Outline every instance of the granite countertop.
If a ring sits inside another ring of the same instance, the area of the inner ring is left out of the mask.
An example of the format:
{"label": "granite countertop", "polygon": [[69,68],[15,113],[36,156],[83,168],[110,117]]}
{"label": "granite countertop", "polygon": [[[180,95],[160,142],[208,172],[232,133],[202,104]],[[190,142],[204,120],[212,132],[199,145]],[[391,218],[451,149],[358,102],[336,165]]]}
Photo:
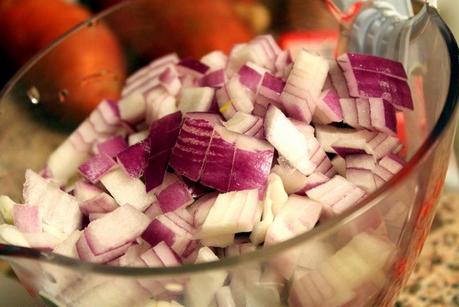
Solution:
{"label": "granite countertop", "polygon": [[[398,307],[429,307],[434,306],[448,307],[459,306],[459,194],[445,194],[442,198],[431,232],[427,240],[413,272],[406,286],[400,296],[396,305]],[[0,261],[0,272],[8,273],[8,266]]]}
{"label": "granite countertop", "polygon": [[396,306],[402,307],[425,307],[437,306],[442,307],[459,306],[459,194],[445,194],[442,198],[431,232],[426,242],[412,274],[406,286],[400,296]]}

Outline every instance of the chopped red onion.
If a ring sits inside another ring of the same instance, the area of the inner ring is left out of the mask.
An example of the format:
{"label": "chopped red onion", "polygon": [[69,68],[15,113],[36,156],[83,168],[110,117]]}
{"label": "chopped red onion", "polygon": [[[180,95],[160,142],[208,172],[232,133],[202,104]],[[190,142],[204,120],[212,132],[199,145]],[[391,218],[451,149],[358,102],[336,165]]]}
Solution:
{"label": "chopped red onion", "polygon": [[329,76],[334,89],[335,89],[337,93],[340,98],[350,98],[349,92],[345,78],[343,72],[340,67],[336,61],[337,60],[332,60],[328,63],[330,64]]}
{"label": "chopped red onion", "polygon": [[370,103],[368,99],[358,98],[355,101],[357,111],[358,125],[359,126],[369,130],[373,130],[372,127],[372,122],[370,114]]}
{"label": "chopped red onion", "polygon": [[188,75],[188,74],[196,78],[200,78],[201,77],[209,70],[209,66],[199,61],[192,58],[185,58],[180,61],[177,65],[177,69],[181,75]]}
{"label": "chopped red onion", "polygon": [[226,71],[222,68],[211,72],[202,77],[199,82],[201,86],[206,86],[214,88],[218,88],[222,87],[227,80],[225,72]]}
{"label": "chopped red onion", "polygon": [[62,242],[62,239],[55,236],[49,233],[45,232],[26,232],[22,234],[30,246],[32,248],[33,248],[44,251],[52,251],[56,246]]}
{"label": "chopped red onion", "polygon": [[209,66],[209,71],[214,71],[225,68],[227,63],[227,55],[220,51],[213,51],[203,56],[200,60],[205,65]]}
{"label": "chopped red onion", "polygon": [[175,251],[178,255],[186,257],[187,253],[191,252],[187,248],[193,240],[193,236],[194,228],[173,211],[165,214],[157,216],[150,224],[142,235],[142,238],[151,245],[154,246],[160,242],[163,241]]}
{"label": "chopped red onion", "polygon": [[162,212],[167,213],[167,212],[176,211],[177,209],[185,207],[189,205],[194,201],[186,185],[182,181],[178,181],[172,184],[171,184],[157,195],[158,202]]}
{"label": "chopped red onion", "polygon": [[79,170],[82,176],[83,176],[89,181],[94,184],[98,182],[100,179],[102,177],[115,167],[116,163],[110,157],[103,153],[94,156],[89,159],[79,166]]}
{"label": "chopped red onion", "polygon": [[169,162],[170,166],[175,169],[177,173],[186,177],[193,181],[198,181],[201,176],[206,156],[209,149],[210,143],[214,128],[214,126],[219,125],[220,120],[220,116],[215,114],[203,113],[190,113],[186,114],[176,143],[172,151],[171,158]]}
{"label": "chopped red onion", "polygon": [[[270,106],[265,118],[265,134],[266,138],[276,149],[279,153],[281,155],[287,159],[291,165],[305,175],[311,174],[315,170],[315,165],[310,161],[309,156],[308,144],[302,133],[294,125],[280,110],[273,106]],[[284,136],[290,136],[287,138]]]}
{"label": "chopped red onion", "polygon": [[356,100],[353,98],[347,98],[343,99],[339,99],[340,104],[343,114],[343,122],[354,128],[360,128],[357,107]]}
{"label": "chopped red onion", "polygon": [[167,91],[170,95],[176,95],[180,92],[181,86],[181,82],[179,78],[178,72],[176,70],[174,66],[169,66],[159,75],[159,79],[160,83]]}
{"label": "chopped red onion", "polygon": [[131,177],[138,178],[142,176],[147,165],[147,161],[148,155],[150,149],[149,146],[148,141],[143,141],[128,147],[117,155],[117,160],[120,165],[126,173]]}
{"label": "chopped red onion", "polygon": [[181,112],[177,112],[164,117],[159,120],[152,123],[148,140],[150,143],[150,149],[148,157],[147,165],[145,169],[145,184],[147,192],[160,185],[163,180],[172,150],[176,142],[180,129],[180,127],[182,120]]}
{"label": "chopped red onion", "polygon": [[378,133],[372,137],[367,140],[368,144],[368,149],[366,150],[376,158],[374,159],[379,159],[392,152],[397,148],[398,148],[400,144],[400,140],[396,136],[392,136],[382,133]]}
{"label": "chopped red onion", "polygon": [[244,64],[240,69],[238,73],[239,75],[239,79],[240,83],[256,93],[258,90],[258,88],[262,79],[262,75],[257,71],[249,66],[250,65]]}
{"label": "chopped red onion", "polygon": [[107,214],[105,213],[89,213],[88,216],[89,222],[92,222],[105,216]]}
{"label": "chopped red onion", "polygon": [[84,235],[91,250],[95,255],[100,255],[133,241],[144,232],[150,222],[148,217],[130,205],[125,205],[113,211],[104,215],[103,217],[92,222],[88,226],[84,231]]}
{"label": "chopped red onion", "polygon": [[[395,106],[400,108],[413,110],[413,102],[410,90],[403,67],[400,63],[392,62],[391,65],[378,67],[377,63],[381,61],[386,62],[390,60],[366,55],[348,54],[344,54],[338,58],[338,62],[343,70],[348,86],[350,95],[354,97],[369,98],[381,98],[386,100]],[[353,61],[360,63],[354,66]]]}
{"label": "chopped red onion", "polygon": [[234,106],[232,101],[228,93],[226,86],[223,86],[223,87],[217,90],[215,95],[217,102],[219,112],[223,115],[224,118],[228,120],[232,118],[235,114],[237,111]]}
{"label": "chopped red onion", "polygon": [[354,168],[347,168],[346,171],[346,177],[349,181],[357,186],[367,192],[371,192],[376,189],[376,185],[373,173],[373,170]]}
{"label": "chopped red onion", "polygon": [[40,213],[40,209],[38,206],[28,205],[23,205],[15,204],[13,210],[13,218],[14,224],[21,232],[28,233],[38,233],[42,231],[41,217]]}
{"label": "chopped red onion", "polygon": [[146,109],[145,122],[149,125],[153,123],[153,122],[162,118],[177,111],[176,102],[176,98],[168,93],[163,87],[159,87],[145,93],[146,105]]}
{"label": "chopped red onion", "polygon": [[88,215],[91,213],[106,213],[111,212],[115,210],[119,207],[115,200],[111,196],[104,192],[99,194],[88,200],[84,201],[80,203],[80,209],[83,214]]}
{"label": "chopped red onion", "polygon": [[137,92],[125,97],[120,100],[119,105],[120,116],[122,120],[131,123],[137,123],[144,119],[145,114],[146,110],[146,106],[145,97],[142,92]]}
{"label": "chopped red onion", "polygon": [[178,109],[184,114],[191,112],[205,112],[209,110],[214,96],[214,89],[207,87],[189,87],[191,88],[186,88],[182,91],[178,106]]}
{"label": "chopped red onion", "polygon": [[307,122],[308,124],[311,120],[316,106],[315,101],[318,99],[328,74],[329,66],[328,62],[323,58],[301,50],[296,57],[292,70],[287,80],[287,83],[280,98],[289,116],[295,119]]}
{"label": "chopped red onion", "polygon": [[391,104],[384,100],[379,98],[370,98],[369,103],[371,118],[371,125],[377,130],[384,133],[391,135],[396,135],[396,125],[397,127],[395,109]]}
{"label": "chopped red onion", "polygon": [[313,122],[321,124],[329,124],[333,122],[339,122],[343,121],[343,112],[340,104],[339,97],[336,91],[331,89],[323,91],[316,103],[316,108],[315,112],[313,116]]}
{"label": "chopped red onion", "polygon": [[118,168],[113,170],[102,177],[100,181],[115,200],[121,206],[128,204],[133,206],[138,210],[142,211],[149,207],[154,202],[155,198],[154,193],[146,193],[144,183],[140,179],[131,177],[124,172],[123,170]]}
{"label": "chopped red onion", "polygon": [[74,230],[79,229],[81,225],[82,217],[77,200],[72,196],[64,192],[56,185],[48,182],[42,177],[30,170],[26,170],[26,182],[25,180],[23,195],[25,203],[30,204],[36,204],[40,207],[40,211],[42,215],[42,221],[43,225],[54,227],[58,231],[65,235],[71,234]]}
{"label": "chopped red onion", "polygon": [[198,228],[199,227],[204,223],[205,219],[206,219],[210,209],[213,205],[218,195],[217,193],[210,193],[203,196],[194,202],[188,209],[193,215],[193,223],[194,227]]}
{"label": "chopped red onion", "polygon": [[133,145],[141,142],[147,138],[149,134],[149,132],[148,130],[144,130],[134,133],[130,134],[128,137],[128,145],[131,146]]}
{"label": "chopped red onion", "polygon": [[119,136],[115,136],[103,142],[97,144],[98,152],[100,154],[105,154],[109,157],[113,157],[117,156],[117,155],[128,147],[123,137]]}
{"label": "chopped red onion", "polygon": [[88,244],[87,239],[84,233],[82,233],[81,236],[76,245],[77,251],[80,259],[84,261],[95,263],[106,263],[111,261],[115,259],[124,254],[127,250],[132,244],[131,242],[125,244],[117,248],[111,250],[103,254],[95,255]]}
{"label": "chopped red onion", "polygon": [[369,71],[386,75],[401,79],[402,80],[408,80],[405,70],[402,64],[398,62],[386,58],[365,54],[347,53],[342,55],[338,58],[338,62],[341,66],[344,71],[347,71],[353,69]]}
{"label": "chopped red onion", "polygon": [[103,192],[103,190],[96,186],[85,181],[81,180],[80,180],[75,183],[74,188],[74,195],[78,202],[83,202],[92,198],[98,195]]}

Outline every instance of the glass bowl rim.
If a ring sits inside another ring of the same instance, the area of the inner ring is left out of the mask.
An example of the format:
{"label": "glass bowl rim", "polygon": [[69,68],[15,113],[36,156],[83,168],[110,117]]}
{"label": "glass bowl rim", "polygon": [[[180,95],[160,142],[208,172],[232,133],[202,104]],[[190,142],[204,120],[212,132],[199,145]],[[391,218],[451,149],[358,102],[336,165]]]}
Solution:
{"label": "glass bowl rim", "polygon": [[[12,258],[21,258],[42,261],[54,265],[58,265],[79,271],[128,277],[133,276],[139,277],[170,276],[203,272],[211,270],[224,269],[256,261],[263,261],[305,242],[319,239],[333,231],[334,229],[351,221],[377,205],[377,200],[383,198],[393,187],[403,183],[416,167],[421,160],[426,156],[436,144],[439,137],[443,135],[447,129],[452,123],[455,117],[459,95],[459,52],[457,44],[453,35],[436,10],[427,4],[422,8],[427,10],[427,14],[438,28],[447,46],[451,64],[450,81],[445,105],[433,129],[421,146],[398,174],[393,177],[381,187],[369,195],[355,206],[342,214],[323,223],[309,231],[285,241],[242,255],[220,259],[212,262],[193,264],[185,264],[175,267],[160,268],[122,267],[91,263],[52,253],[29,248],[0,244],[0,257],[7,261]],[[61,42],[78,31],[99,21],[103,21],[103,18],[134,4],[136,0],[130,0],[111,7],[74,27],[65,33],[36,55],[20,69],[6,85],[0,93],[0,102],[6,97],[25,73],[36,63]]]}

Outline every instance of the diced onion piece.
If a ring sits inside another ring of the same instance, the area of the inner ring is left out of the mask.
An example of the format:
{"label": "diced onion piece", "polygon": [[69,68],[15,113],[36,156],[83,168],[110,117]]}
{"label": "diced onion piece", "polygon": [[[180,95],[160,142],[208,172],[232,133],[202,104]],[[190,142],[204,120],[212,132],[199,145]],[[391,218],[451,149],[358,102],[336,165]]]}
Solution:
{"label": "diced onion piece", "polygon": [[82,180],[78,180],[74,186],[74,195],[78,202],[83,202],[92,198],[98,195],[104,191],[97,186]]}
{"label": "diced onion piece", "polygon": [[328,210],[330,207],[334,214],[339,214],[358,202],[365,194],[365,192],[344,178],[338,175],[337,175],[328,181],[306,192],[307,196],[323,204]]}
{"label": "diced onion piece", "polygon": [[209,71],[214,71],[225,68],[227,61],[227,57],[223,52],[219,51],[213,51],[203,56],[200,60],[201,62],[209,67]]}
{"label": "diced onion piece", "polygon": [[292,166],[305,175],[309,175],[315,170],[315,166],[309,159],[309,154],[307,141],[299,130],[295,126],[280,110],[273,106],[270,106],[266,115],[265,122],[265,134],[266,138],[276,149],[281,155],[287,159]]}
{"label": "diced onion piece", "polygon": [[[207,272],[199,273],[191,276],[186,286],[185,293],[185,306],[196,307],[208,306],[214,297],[216,293],[223,285],[227,276],[227,271],[209,271]],[[199,250],[196,262],[200,263],[217,261],[219,259],[208,247],[204,247]],[[202,289],[206,289],[206,291],[202,291]]]}
{"label": "diced onion piece", "polygon": [[192,76],[196,78],[202,77],[209,69],[209,66],[199,61],[192,58],[185,58],[180,61],[177,65],[177,69],[182,76],[184,75],[188,75]]}
{"label": "diced onion piece", "polygon": [[22,232],[18,230],[16,226],[9,225],[5,224],[0,224],[0,243],[4,244],[8,244],[21,247],[30,247],[30,245],[24,236]]}
{"label": "diced onion piece", "polygon": [[281,99],[287,112],[290,117],[309,123],[311,120],[316,106],[315,101],[318,99],[328,74],[329,66],[328,62],[323,58],[309,53],[304,50],[300,50],[294,62],[293,68],[289,75],[286,85],[280,99]]}
{"label": "diced onion piece", "polygon": [[402,64],[398,62],[385,58],[366,54],[346,53],[338,58],[338,62],[345,72],[351,69],[355,69],[369,71],[395,77],[404,80],[408,79],[404,68]]}
{"label": "diced onion piece", "polygon": [[373,130],[372,127],[372,122],[370,114],[370,103],[368,99],[359,98],[355,100],[355,102],[357,111],[358,123],[359,126],[369,130]]}
{"label": "diced onion piece", "polygon": [[323,91],[316,103],[316,108],[315,112],[313,116],[313,122],[321,124],[329,124],[333,122],[341,122],[343,119],[343,112],[340,104],[339,97],[335,90],[331,89]]}
{"label": "diced onion piece", "polygon": [[329,75],[333,86],[337,93],[340,98],[350,98],[348,87],[342,71],[336,60],[332,60],[329,62],[330,66]]}
{"label": "diced onion piece", "polygon": [[357,107],[356,100],[353,98],[342,98],[339,100],[343,115],[343,122],[354,128],[360,128]]}
{"label": "diced onion piece", "polygon": [[181,129],[175,145],[172,151],[171,158],[169,162],[170,166],[179,174],[184,176],[194,181],[198,181],[201,176],[213,133],[214,126],[219,125],[220,120],[220,116],[215,114],[201,113],[189,113],[185,115]]}
{"label": "diced onion piece", "polygon": [[[391,70],[390,65],[378,67],[373,64],[382,61],[386,63],[391,60],[364,55],[356,54],[344,54],[338,58],[338,62],[343,70],[348,86],[350,95],[354,97],[369,98],[381,98],[386,100],[395,106],[404,109],[413,110],[413,102],[410,89],[403,68],[400,63],[392,62],[393,66],[398,68]],[[359,59],[359,64],[354,67],[352,58]],[[364,60],[362,57],[366,57]]]}
{"label": "diced onion piece", "polygon": [[160,83],[167,91],[170,95],[174,95],[174,96],[178,94],[181,88],[181,82],[179,78],[178,72],[176,70],[174,66],[169,66],[159,75],[159,79]]}
{"label": "diced onion piece", "polygon": [[186,257],[192,252],[191,248],[197,243],[193,239],[194,227],[174,212],[170,212],[165,214],[157,216],[150,224],[142,235],[142,238],[151,245],[154,246],[160,242],[163,241],[175,251],[178,255]]}
{"label": "diced onion piece", "polygon": [[119,103],[120,116],[122,120],[132,123],[136,123],[144,119],[145,114],[146,110],[146,105],[145,98],[142,92],[137,92],[121,99]]}
{"label": "diced onion piece", "polygon": [[63,241],[62,239],[55,236],[47,232],[27,232],[23,233],[24,237],[27,241],[29,244],[31,248],[33,248],[45,251],[51,251],[59,244]]}
{"label": "diced onion piece", "polygon": [[247,64],[245,64],[240,68],[238,73],[239,75],[239,82],[246,87],[255,93],[259,92],[258,91],[259,86],[262,80],[262,74]]}
{"label": "diced onion piece", "polygon": [[141,142],[147,138],[149,134],[149,132],[148,130],[144,130],[134,133],[130,134],[128,137],[128,145],[131,146],[133,145]]}
{"label": "diced onion piece", "polygon": [[81,231],[77,230],[75,230],[70,236],[60,243],[54,248],[53,253],[55,253],[64,256],[76,259],[79,259],[78,253],[76,247],[77,242],[79,239],[81,235]]}
{"label": "diced onion piece", "polygon": [[14,224],[21,232],[28,233],[37,233],[42,231],[42,225],[41,220],[40,209],[38,206],[28,205],[23,205],[15,204],[13,210],[13,216]]}
{"label": "diced onion piece", "polygon": [[99,194],[88,200],[81,202],[79,206],[82,213],[88,215],[91,213],[107,213],[113,211],[118,208],[118,204],[116,202],[111,196],[104,192]]}
{"label": "diced onion piece", "polygon": [[194,201],[187,187],[182,181],[178,181],[171,184],[157,195],[158,202],[161,209],[164,213],[170,212],[185,207],[189,205]]}
{"label": "diced onion piece", "polygon": [[176,101],[175,96],[169,94],[165,89],[161,87],[157,87],[145,93],[146,105],[146,115],[145,122],[149,125],[158,120],[172,113],[177,112]]}
{"label": "diced onion piece", "polygon": [[106,263],[111,261],[117,258],[125,253],[127,249],[131,246],[130,242],[122,246],[99,255],[95,255],[91,249],[88,243],[83,231],[76,245],[76,248],[80,259],[84,261],[95,263]]}
{"label": "diced onion piece", "polygon": [[253,221],[256,214],[258,205],[258,190],[247,190],[245,191],[232,192],[221,194],[218,196],[203,224],[200,231],[196,236],[201,238],[208,237],[212,237],[224,234],[234,234],[240,232],[248,232],[252,230],[257,221]]}
{"label": "diced onion piece", "polygon": [[214,204],[218,194],[216,193],[210,193],[203,196],[197,200],[189,207],[188,208],[189,212],[193,214],[193,225],[196,227],[200,227],[204,222],[210,210],[210,209]]}
{"label": "diced onion piece", "polygon": [[123,137],[119,136],[116,136],[97,144],[98,153],[103,153],[110,157],[114,157],[116,156],[122,151],[127,148],[127,146],[126,142]]}
{"label": "diced onion piece", "polygon": [[335,153],[332,146],[336,141],[341,140],[345,140],[349,138],[360,138],[365,139],[359,131],[353,129],[345,128],[338,128],[333,126],[323,125],[316,125],[315,127],[316,137],[322,148],[327,152],[331,153]]}
{"label": "diced onion piece", "polygon": [[5,223],[12,224],[14,223],[14,215],[13,210],[14,212],[14,207],[16,203],[7,196],[1,194],[0,199],[0,222],[2,219]]}
{"label": "diced onion piece", "polygon": [[150,134],[148,140],[149,144],[148,159],[144,174],[146,191],[150,191],[161,184],[165,175],[171,153],[177,139],[182,121],[182,117],[180,112],[176,112],[168,115],[152,123],[150,127]]}
{"label": "diced onion piece", "polygon": [[256,126],[260,126],[260,121],[262,127],[262,122],[263,120],[259,117],[249,114],[241,112],[236,112],[234,116],[229,120],[223,124],[228,130],[239,133],[244,134],[250,135],[246,133],[251,132],[249,133],[256,132]]}
{"label": "diced onion piece", "polygon": [[119,164],[125,172],[125,173],[134,178],[138,178],[142,176],[146,167],[147,163],[148,154],[149,150],[148,141],[142,141],[131,146],[127,148],[121,152],[117,155],[117,160]]}
{"label": "diced onion piece", "polygon": [[79,166],[79,170],[82,176],[84,177],[93,184],[97,183],[100,179],[102,177],[115,167],[116,163],[108,156],[104,153],[101,153],[92,157]]}
{"label": "diced onion piece", "polygon": [[145,210],[148,206],[154,202],[155,198],[154,194],[145,192],[145,186],[140,179],[128,176],[123,170],[118,168],[104,175],[100,180],[101,182],[120,206],[123,206],[127,204],[131,205],[141,211]]}
{"label": "diced onion piece", "polygon": [[331,161],[332,164],[337,173],[342,176],[345,177],[346,171],[346,163],[344,158],[338,155],[339,156],[335,156]]}
{"label": "diced onion piece", "polygon": [[406,163],[403,159],[398,156],[394,154],[389,154],[381,159],[373,170],[374,178],[377,187],[381,186],[386,182],[390,180],[393,176],[401,170]]}
{"label": "diced onion piece", "polygon": [[212,100],[214,96],[214,90],[209,87],[192,87],[183,89],[179,102],[178,109],[184,114],[190,112],[204,112],[208,111],[211,105]]}
{"label": "diced onion piece", "polygon": [[369,102],[371,117],[371,125],[377,130],[384,133],[391,135],[396,135],[396,115],[394,107],[391,104],[384,100],[379,98],[370,98]]}
{"label": "diced onion piece", "polygon": [[363,169],[350,168],[346,169],[346,178],[351,182],[360,188],[367,192],[371,192],[375,190],[376,188],[376,183],[374,178],[373,173],[371,170]]}
{"label": "diced onion piece", "polygon": [[148,217],[131,206],[129,205],[125,205],[115,210],[92,222],[88,226],[84,231],[84,235],[91,250],[95,255],[100,255],[110,251],[133,241],[144,232],[150,221]]}
{"label": "diced onion piece", "polygon": [[199,80],[199,82],[201,86],[205,86],[213,88],[219,88],[223,86],[227,80],[226,73],[225,75],[225,71],[223,68],[208,73]]}
{"label": "diced onion piece", "polygon": [[69,235],[75,230],[80,228],[82,217],[77,200],[72,196],[64,192],[57,186],[52,183],[47,182],[46,180],[31,170],[26,170],[26,180],[24,186],[24,199],[26,204],[37,204],[40,208],[43,226],[44,225],[52,226],[64,235]]}

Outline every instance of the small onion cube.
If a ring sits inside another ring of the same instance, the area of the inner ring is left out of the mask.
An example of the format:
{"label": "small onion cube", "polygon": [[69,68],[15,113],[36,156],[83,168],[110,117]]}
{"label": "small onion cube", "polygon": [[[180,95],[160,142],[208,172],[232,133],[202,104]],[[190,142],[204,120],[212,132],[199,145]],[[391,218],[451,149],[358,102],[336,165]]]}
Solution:
{"label": "small onion cube", "polygon": [[244,64],[240,69],[238,73],[239,75],[239,79],[240,83],[248,88],[254,92],[257,92],[259,86],[262,79],[262,75],[257,71],[249,66],[250,65]]}
{"label": "small onion cube", "polygon": [[148,142],[142,141],[131,146],[127,148],[121,152],[117,155],[117,160],[120,165],[126,173],[130,176],[134,178],[138,178],[142,176],[146,167],[147,163],[147,158],[149,149]]}
{"label": "small onion cube", "polygon": [[197,78],[201,77],[209,70],[209,66],[199,61],[192,58],[185,58],[180,61],[177,65],[177,69],[181,75],[186,75],[188,74],[192,76]]}
{"label": "small onion cube", "polygon": [[185,207],[189,205],[194,201],[186,185],[182,181],[178,181],[168,186],[158,194],[157,197],[161,210],[165,213],[176,210],[180,208]]}
{"label": "small onion cube", "polygon": [[358,121],[359,126],[369,130],[373,130],[372,127],[372,119],[370,115],[370,103],[368,99],[357,98],[355,101],[356,105]]}
{"label": "small onion cube", "polygon": [[206,158],[215,126],[220,124],[220,116],[215,114],[201,113],[189,113],[186,114],[175,145],[172,151],[171,157],[169,164],[177,173],[186,177],[193,181],[198,181],[201,177],[204,166],[204,162]]}
{"label": "small onion cube", "polygon": [[174,95],[174,96],[178,94],[181,88],[181,82],[179,78],[178,74],[176,70],[173,66],[170,66],[164,70],[159,76],[159,80],[161,85],[165,88],[170,95]]}
{"label": "small onion cube", "polygon": [[95,255],[91,249],[87,241],[84,231],[81,236],[76,245],[78,255],[81,260],[90,262],[95,263],[106,263],[111,261],[123,255],[132,244],[131,242],[127,243],[126,244],[111,250],[103,254]]}
{"label": "small onion cube", "polygon": [[13,210],[13,216],[14,224],[21,232],[28,233],[37,233],[42,231],[41,217],[40,213],[40,209],[38,206],[28,205],[23,205],[15,204]]}
{"label": "small onion cube", "polygon": [[358,113],[357,109],[356,100],[352,98],[342,98],[339,100],[343,115],[343,122],[354,128],[360,128],[358,117]]}
{"label": "small onion cube", "polygon": [[223,52],[219,51],[213,51],[203,56],[200,60],[202,63],[208,66],[210,71],[214,71],[225,68],[225,67],[227,63],[227,57]]}
{"label": "small onion cube", "polygon": [[115,136],[103,142],[99,143],[98,143],[97,147],[99,153],[103,153],[110,157],[114,157],[118,155],[121,152],[128,147],[123,137],[119,136]]}
{"label": "small onion cube", "polygon": [[222,87],[227,80],[226,77],[225,70],[223,69],[218,69],[207,74],[200,79],[200,84],[201,86],[205,86],[213,88],[218,88]]}
{"label": "small onion cube", "polygon": [[145,185],[140,179],[131,177],[124,172],[123,170],[118,168],[108,173],[102,177],[100,181],[115,200],[121,206],[128,204],[133,206],[139,210],[142,211],[149,207],[155,199],[154,194],[145,192]]}
{"label": "small onion cube", "polygon": [[131,123],[136,123],[140,121],[144,118],[146,109],[146,104],[144,95],[140,92],[137,92],[121,99],[119,103],[120,117],[124,120]]}
{"label": "small onion cube", "polygon": [[278,152],[288,160],[291,165],[305,175],[309,175],[314,171],[315,166],[309,159],[309,151],[307,142],[303,135],[295,126],[280,110],[273,106],[270,106],[265,118],[265,135],[267,140],[275,147]]}
{"label": "small onion cube", "polygon": [[81,165],[79,166],[79,170],[82,176],[83,176],[89,181],[93,184],[98,182],[102,177],[115,167],[116,163],[110,157],[103,153],[101,153],[92,157]]}
{"label": "small onion cube", "polygon": [[331,89],[322,92],[322,93],[317,101],[317,106],[315,112],[313,116],[313,122],[323,124],[328,124],[334,122],[341,122],[343,119],[343,112],[339,101],[339,97],[335,90]]}
{"label": "small onion cube", "polygon": [[391,104],[384,100],[379,98],[370,98],[369,102],[371,117],[371,125],[377,130],[384,133],[391,135],[395,135],[396,131],[396,117],[395,108]]}
{"label": "small onion cube", "polygon": [[119,207],[115,200],[111,196],[104,192],[88,200],[81,202],[79,206],[82,213],[88,215],[91,213],[107,213],[113,211]]}
{"label": "small onion cube", "polygon": [[102,254],[133,241],[142,234],[149,224],[149,218],[130,205],[125,205],[111,212],[106,214],[101,218],[90,223],[84,231],[84,234],[92,252],[96,255]]}
{"label": "small onion cube", "polygon": [[190,112],[204,112],[209,110],[214,96],[214,90],[209,87],[192,87],[183,89],[179,102],[178,109],[184,114]]}

